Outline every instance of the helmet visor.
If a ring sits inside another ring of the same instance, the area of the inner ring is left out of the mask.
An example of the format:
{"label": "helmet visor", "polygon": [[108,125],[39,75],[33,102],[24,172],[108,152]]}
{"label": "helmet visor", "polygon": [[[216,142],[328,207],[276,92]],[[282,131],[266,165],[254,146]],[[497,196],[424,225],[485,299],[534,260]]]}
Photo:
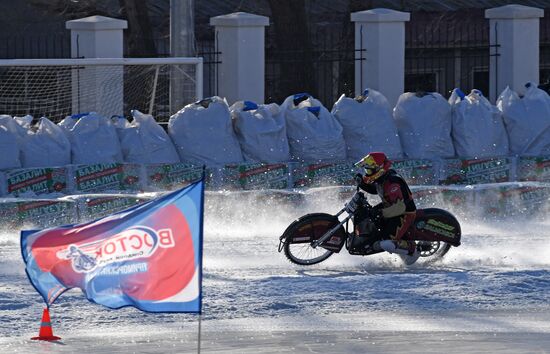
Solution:
{"label": "helmet visor", "polygon": [[371,176],[378,172],[380,168],[376,163],[372,156],[368,155],[354,165],[361,168],[365,171],[366,176]]}
{"label": "helmet visor", "polygon": [[375,173],[379,171],[379,168],[377,167],[367,166],[364,168],[366,176],[371,176],[375,174]]}

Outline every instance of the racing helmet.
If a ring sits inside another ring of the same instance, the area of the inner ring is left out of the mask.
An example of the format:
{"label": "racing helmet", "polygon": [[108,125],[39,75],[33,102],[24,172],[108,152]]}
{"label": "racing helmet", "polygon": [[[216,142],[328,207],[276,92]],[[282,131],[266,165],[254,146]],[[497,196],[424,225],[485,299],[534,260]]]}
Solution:
{"label": "racing helmet", "polygon": [[372,152],[367,155],[356,163],[355,162],[355,166],[364,170],[365,174],[363,181],[368,184],[372,183],[384,175],[391,167],[391,162],[384,153],[380,152]]}

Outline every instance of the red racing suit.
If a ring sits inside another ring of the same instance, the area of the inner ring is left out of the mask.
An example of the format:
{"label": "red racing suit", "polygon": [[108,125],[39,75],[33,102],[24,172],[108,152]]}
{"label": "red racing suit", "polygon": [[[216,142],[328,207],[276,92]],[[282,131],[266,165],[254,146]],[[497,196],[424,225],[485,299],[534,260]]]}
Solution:
{"label": "red racing suit", "polygon": [[363,190],[371,194],[377,194],[383,201],[374,207],[376,209],[381,209],[382,220],[380,224],[382,235],[395,241],[398,247],[407,249],[414,247],[414,242],[408,242],[401,239],[415,219],[416,215],[416,207],[410,190],[404,179],[393,170],[391,168],[386,174],[377,179],[374,183],[368,184],[363,181],[359,186]]}

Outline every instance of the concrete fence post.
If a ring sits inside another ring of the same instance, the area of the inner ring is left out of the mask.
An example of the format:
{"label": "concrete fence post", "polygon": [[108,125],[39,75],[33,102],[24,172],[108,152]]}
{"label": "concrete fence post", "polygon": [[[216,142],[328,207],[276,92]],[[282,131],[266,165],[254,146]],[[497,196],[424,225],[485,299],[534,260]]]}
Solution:
{"label": "concrete fence post", "polygon": [[239,100],[249,100],[259,103],[264,103],[265,95],[265,27],[269,25],[269,17],[240,12],[210,18],[210,25],[215,26],[216,46],[216,51],[221,53],[219,57],[221,63],[217,65],[219,90],[218,95],[227,99],[229,104]]}
{"label": "concrete fence post", "polygon": [[544,16],[544,10],[537,8],[514,4],[485,10],[485,17],[489,19],[490,33],[490,65],[489,69],[490,87],[489,97],[494,102],[507,85],[515,91],[523,92],[525,83],[531,81],[538,84],[539,80],[539,19]]}
{"label": "concrete fence post", "polygon": [[[73,70],[72,76],[73,100],[72,98],[73,113],[95,111],[108,117],[123,114],[123,92],[124,88],[123,79],[123,67],[111,68],[107,70],[103,67],[88,67]],[[71,30],[71,57],[76,58],[123,58],[123,30],[127,28],[127,21],[100,16],[92,16],[66,22],[66,28]]]}
{"label": "concrete fence post", "polygon": [[410,21],[410,13],[403,12],[387,9],[380,8],[357,12],[351,14],[351,21],[355,23],[355,49],[365,51],[356,51],[356,59],[360,56],[366,60],[355,60],[355,93],[359,94],[367,87],[377,90],[384,94],[392,107],[396,104],[399,96],[404,92],[405,39],[405,22]]}

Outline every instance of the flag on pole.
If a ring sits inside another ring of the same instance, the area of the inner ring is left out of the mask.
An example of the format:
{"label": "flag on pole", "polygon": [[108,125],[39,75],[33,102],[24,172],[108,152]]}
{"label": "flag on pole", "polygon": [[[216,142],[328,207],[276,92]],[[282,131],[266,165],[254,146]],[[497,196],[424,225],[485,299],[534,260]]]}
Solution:
{"label": "flag on pole", "polygon": [[32,284],[41,295],[49,307],[65,290],[79,287],[90,301],[112,308],[131,306],[150,312],[201,312],[202,248],[204,178],[187,187],[146,203],[88,223],[64,226],[45,230],[21,232],[21,246],[23,258],[26,264],[26,272]]}

